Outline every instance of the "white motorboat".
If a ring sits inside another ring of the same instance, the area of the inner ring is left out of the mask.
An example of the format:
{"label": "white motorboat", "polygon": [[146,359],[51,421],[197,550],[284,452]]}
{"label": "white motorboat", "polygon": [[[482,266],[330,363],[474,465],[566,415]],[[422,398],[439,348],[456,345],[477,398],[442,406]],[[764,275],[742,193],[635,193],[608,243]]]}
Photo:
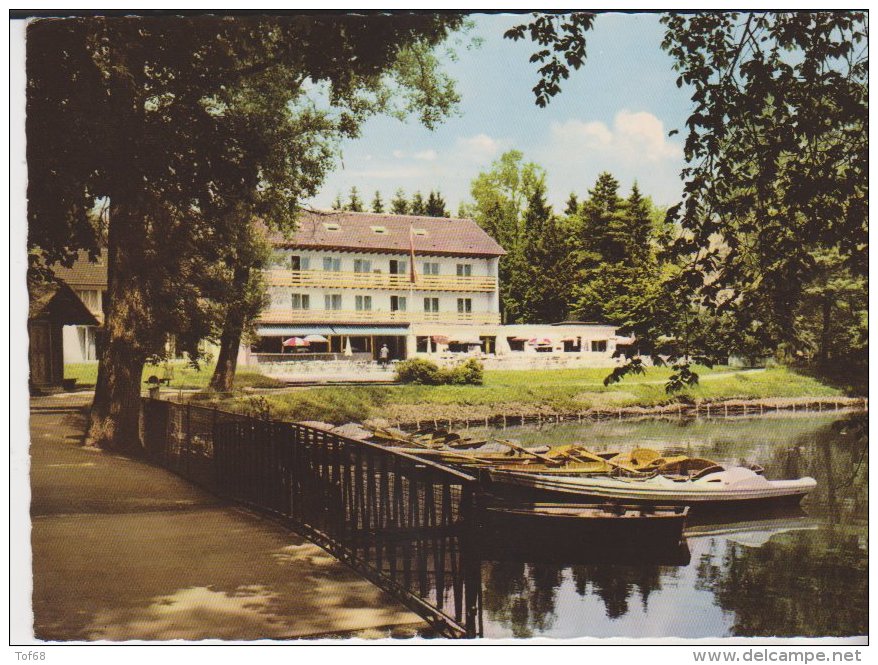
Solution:
{"label": "white motorboat", "polygon": [[491,469],[487,470],[493,483],[546,493],[592,499],[670,505],[711,506],[729,506],[759,502],[797,503],[816,487],[816,480],[808,476],[794,480],[770,480],[751,469],[743,467],[726,468],[715,466],[694,477],[671,477],[659,475],[648,478],[638,478],[549,474]]}

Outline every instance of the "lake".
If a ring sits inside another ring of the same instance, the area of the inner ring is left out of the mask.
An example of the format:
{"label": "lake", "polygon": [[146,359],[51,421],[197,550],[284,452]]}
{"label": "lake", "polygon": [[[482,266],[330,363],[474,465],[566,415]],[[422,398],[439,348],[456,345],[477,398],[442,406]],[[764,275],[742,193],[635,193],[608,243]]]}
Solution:
{"label": "lake", "polygon": [[[687,454],[732,464],[759,462],[770,480],[811,476],[818,480],[817,489],[803,501],[801,512],[726,518],[723,523],[694,524],[687,528],[686,544],[677,561],[653,561],[648,553],[636,553],[625,565],[590,561],[587,552],[576,560],[528,560],[496,553],[481,557],[482,619],[485,637],[617,637],[640,638],[668,637],[691,638],[746,636],[856,636],[868,633],[868,442],[866,414],[835,413],[816,415],[774,415],[755,418],[619,421],[504,428],[501,435],[529,446],[581,443],[594,450],[628,450],[638,447],[685,449]],[[469,430],[470,435],[501,436],[498,430]]]}

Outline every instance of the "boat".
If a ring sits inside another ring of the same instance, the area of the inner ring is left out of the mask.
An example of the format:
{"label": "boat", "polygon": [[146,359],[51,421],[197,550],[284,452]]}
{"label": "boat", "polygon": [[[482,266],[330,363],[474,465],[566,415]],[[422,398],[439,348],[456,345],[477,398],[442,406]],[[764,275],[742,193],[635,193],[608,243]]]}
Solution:
{"label": "boat", "polygon": [[499,502],[482,508],[479,529],[484,541],[505,546],[525,541],[539,549],[560,549],[564,551],[575,551],[583,548],[602,551],[625,550],[636,552],[645,548],[670,552],[675,551],[681,542],[689,507],[650,505],[627,505],[604,503],[545,503]]}
{"label": "boat", "polygon": [[729,506],[758,503],[796,504],[816,487],[816,480],[810,477],[793,480],[768,480],[762,475],[746,467],[725,467],[713,465],[692,476],[665,476],[657,473],[649,477],[619,477],[533,473],[488,467],[487,472],[492,485],[501,488],[593,500],[606,500],[652,504],[700,506],[704,507]]}

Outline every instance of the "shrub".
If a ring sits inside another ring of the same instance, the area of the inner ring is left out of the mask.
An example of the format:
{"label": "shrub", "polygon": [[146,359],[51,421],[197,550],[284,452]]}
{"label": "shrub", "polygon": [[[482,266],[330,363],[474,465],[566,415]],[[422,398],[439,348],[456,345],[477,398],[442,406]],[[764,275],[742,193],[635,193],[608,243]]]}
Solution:
{"label": "shrub", "polygon": [[397,364],[396,371],[396,380],[405,383],[409,383],[427,385],[437,385],[441,382],[443,372],[440,369],[434,362],[420,358],[413,358],[404,361]]}
{"label": "shrub", "polygon": [[397,365],[396,376],[397,380],[403,383],[410,383],[424,385],[481,385],[483,381],[483,366],[477,359],[472,358],[461,364],[450,368],[440,368],[431,361],[419,358],[414,358],[402,362]]}
{"label": "shrub", "polygon": [[483,372],[483,366],[481,362],[475,358],[471,358],[461,364],[444,371],[447,376],[445,383],[456,385],[482,385],[484,377]]}

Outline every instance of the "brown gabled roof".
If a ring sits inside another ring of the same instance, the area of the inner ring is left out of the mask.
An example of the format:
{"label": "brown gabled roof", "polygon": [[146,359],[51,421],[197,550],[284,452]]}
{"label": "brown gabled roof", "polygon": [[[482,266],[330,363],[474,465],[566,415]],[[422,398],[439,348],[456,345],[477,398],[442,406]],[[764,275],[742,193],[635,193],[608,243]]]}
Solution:
{"label": "brown gabled roof", "polygon": [[[506,251],[473,220],[460,218],[441,218],[422,216],[331,211],[327,212],[304,212],[300,214],[297,230],[288,239],[278,233],[271,233],[271,240],[278,246],[298,248],[329,249],[341,249],[359,251],[405,253],[410,252],[410,236],[412,239],[415,253],[423,255],[476,256],[494,257],[505,255]],[[426,231],[425,235],[410,235],[410,229]],[[340,230],[328,230],[326,224],[337,224]],[[371,227],[385,227],[385,233],[376,233]]]}
{"label": "brown gabled roof", "polygon": [[58,280],[46,282],[28,284],[29,296],[29,320],[46,320],[65,325],[86,325],[97,326],[99,323],[96,318],[86,307],[69,286]]}
{"label": "brown gabled roof", "polygon": [[90,261],[87,252],[81,251],[71,268],[67,268],[57,264],[51,266],[51,270],[57,278],[73,287],[107,288],[107,250],[103,249],[97,262]]}

